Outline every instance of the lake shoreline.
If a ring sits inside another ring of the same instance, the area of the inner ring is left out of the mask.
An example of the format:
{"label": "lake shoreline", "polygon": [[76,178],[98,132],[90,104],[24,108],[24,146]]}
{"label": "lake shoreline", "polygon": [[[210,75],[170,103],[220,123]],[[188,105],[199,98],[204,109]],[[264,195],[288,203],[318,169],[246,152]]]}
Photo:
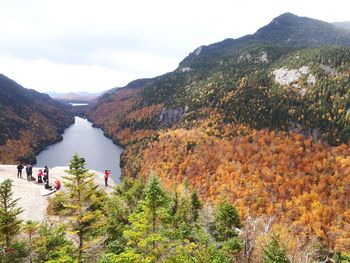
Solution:
{"label": "lake shoreline", "polygon": [[112,171],[111,175],[116,181],[120,181],[121,170],[120,163],[120,156],[124,150],[124,148],[117,144],[110,138],[106,134],[100,127],[96,127],[88,118],[82,118],[76,115],[74,124],[67,128],[63,134],[63,140],[55,144],[49,146],[43,151],[36,156],[37,160],[36,165],[41,166],[47,165],[48,167],[63,166],[68,165],[71,157],[76,153],[81,157],[85,159],[87,168],[102,172],[107,169]]}

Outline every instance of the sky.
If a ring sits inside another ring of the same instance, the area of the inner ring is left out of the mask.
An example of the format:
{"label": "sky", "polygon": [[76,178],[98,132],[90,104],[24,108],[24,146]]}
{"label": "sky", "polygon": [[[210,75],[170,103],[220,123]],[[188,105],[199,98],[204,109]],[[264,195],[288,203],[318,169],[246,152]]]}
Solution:
{"label": "sky", "polygon": [[344,0],[243,0],[197,0],[45,0],[0,0],[0,72],[27,88],[35,89],[41,92],[71,92],[84,91],[93,93],[124,86],[131,81],[139,78],[154,77],[176,69],[180,61],[199,46],[211,44],[229,38],[236,38],[253,33],[279,15],[286,12],[290,12],[300,16],[306,16],[329,22],[342,21],[350,21],[350,0]]}

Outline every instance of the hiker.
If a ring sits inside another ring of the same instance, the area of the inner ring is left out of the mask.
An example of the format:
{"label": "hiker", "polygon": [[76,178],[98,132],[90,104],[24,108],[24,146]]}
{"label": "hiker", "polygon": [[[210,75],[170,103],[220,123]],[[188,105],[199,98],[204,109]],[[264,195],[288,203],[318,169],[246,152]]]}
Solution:
{"label": "hiker", "polygon": [[55,184],[55,188],[57,191],[61,188],[61,184],[59,180],[57,179],[56,178]]}
{"label": "hiker", "polygon": [[105,181],[105,186],[108,186],[108,179],[111,172],[110,170],[105,170],[105,171],[104,175],[105,173],[104,177]]}
{"label": "hiker", "polygon": [[44,189],[50,190],[54,189],[49,185],[49,181],[47,180],[44,187],[46,188]]}
{"label": "hiker", "polygon": [[30,166],[31,165],[27,164],[25,170],[26,168],[27,181],[29,177],[29,170]]}
{"label": "hiker", "polygon": [[33,166],[31,165],[29,165],[27,176],[27,180],[30,181],[32,180]]}
{"label": "hiker", "polygon": [[40,168],[37,176],[38,178],[38,183],[43,183],[43,179],[42,181],[43,175],[43,170],[41,169]]}
{"label": "hiker", "polygon": [[43,178],[44,182],[50,181],[49,180],[49,169],[46,165],[44,171],[44,177]]}
{"label": "hiker", "polygon": [[47,174],[45,175],[49,176],[49,168],[46,166],[45,165],[44,174]]}
{"label": "hiker", "polygon": [[17,178],[22,178],[22,171],[24,167],[21,162],[19,162],[17,168],[18,172],[17,173]]}

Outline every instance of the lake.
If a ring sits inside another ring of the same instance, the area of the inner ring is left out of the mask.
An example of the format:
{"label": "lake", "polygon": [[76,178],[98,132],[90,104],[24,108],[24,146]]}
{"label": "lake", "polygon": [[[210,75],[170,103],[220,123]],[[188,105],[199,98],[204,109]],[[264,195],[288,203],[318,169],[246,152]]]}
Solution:
{"label": "lake", "polygon": [[92,127],[92,123],[80,117],[75,117],[75,123],[65,130],[63,136],[63,140],[48,147],[37,156],[37,167],[43,167],[46,165],[50,168],[58,166],[67,166],[74,153],[78,153],[80,157],[84,158],[87,164],[87,168],[102,172],[106,169],[111,170],[111,176],[116,183],[120,183],[120,175],[121,173],[119,165],[120,161],[120,155],[123,151],[123,149],[112,142],[112,140],[104,136],[103,131],[99,128]]}

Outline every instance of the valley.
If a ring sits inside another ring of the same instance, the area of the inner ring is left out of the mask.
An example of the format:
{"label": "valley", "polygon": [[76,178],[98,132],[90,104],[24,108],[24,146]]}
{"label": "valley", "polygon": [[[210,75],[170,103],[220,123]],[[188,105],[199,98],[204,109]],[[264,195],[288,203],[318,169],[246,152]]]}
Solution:
{"label": "valley", "polygon": [[[49,215],[64,222],[58,244],[58,255],[53,252],[46,257],[52,260],[67,258],[73,262],[185,262],[299,263],[330,262],[345,263],[350,261],[350,36],[347,23],[330,23],[285,12],[250,35],[198,47],[186,56],[173,71],[155,77],[136,79],[125,86],[98,93],[51,93],[56,100],[45,94],[24,88],[4,75],[0,75],[0,164],[14,164],[19,161],[33,163],[38,162],[38,166],[69,166],[65,172],[59,167],[54,168],[65,183],[66,188],[44,201]],[[114,189],[103,190],[102,173],[104,169],[112,169],[112,180],[118,184]],[[98,171],[100,188],[94,185],[89,169]],[[34,244],[35,257],[40,258],[41,241]],[[45,234],[38,232],[39,240]],[[73,230],[65,235],[67,229]]]}

